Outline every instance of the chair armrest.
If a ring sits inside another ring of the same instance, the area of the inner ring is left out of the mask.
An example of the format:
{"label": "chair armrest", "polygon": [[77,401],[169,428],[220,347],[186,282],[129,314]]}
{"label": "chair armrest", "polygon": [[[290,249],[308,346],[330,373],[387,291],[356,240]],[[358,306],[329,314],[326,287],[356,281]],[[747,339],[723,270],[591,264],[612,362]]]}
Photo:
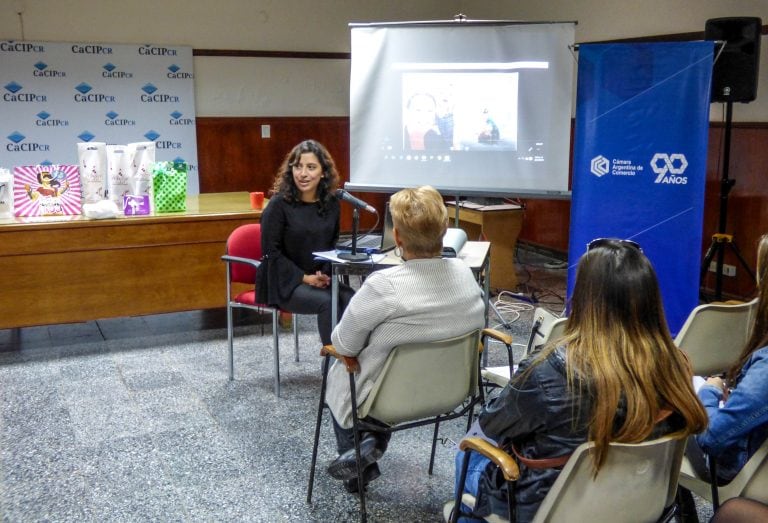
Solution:
{"label": "chair armrest", "polygon": [[346,369],[348,373],[360,373],[360,368],[358,360],[356,357],[345,356],[338,353],[333,345],[326,345],[322,347],[320,355],[323,356],[329,355],[339,360],[344,364]]}
{"label": "chair armrest", "polygon": [[248,258],[245,258],[228,255],[224,255],[220,257],[224,262],[229,263],[241,263],[253,266],[253,267],[257,268],[261,265],[261,261]]}
{"label": "chair armrest", "polygon": [[477,437],[468,437],[461,440],[459,447],[462,451],[471,450],[480,453],[489,459],[502,470],[504,477],[507,481],[515,481],[519,478],[520,474],[519,468],[514,458],[509,454],[495,445],[484,439]]}
{"label": "chair armrest", "polygon": [[502,332],[495,329],[487,328],[482,330],[482,335],[490,337],[506,345],[512,345],[513,339],[511,335]]}

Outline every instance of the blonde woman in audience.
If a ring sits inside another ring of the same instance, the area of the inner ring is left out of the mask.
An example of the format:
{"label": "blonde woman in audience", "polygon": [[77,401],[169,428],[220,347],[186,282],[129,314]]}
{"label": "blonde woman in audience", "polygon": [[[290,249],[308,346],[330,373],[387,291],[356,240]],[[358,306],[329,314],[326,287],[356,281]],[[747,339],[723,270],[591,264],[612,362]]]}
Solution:
{"label": "blonde woman in audience", "polygon": [[[458,258],[442,258],[442,239],[447,228],[448,214],[440,194],[433,187],[425,186],[412,189],[404,189],[391,196],[390,203],[394,238],[404,264],[372,273],[356,293],[332,335],[333,344],[337,352],[345,356],[357,357],[361,372],[355,376],[358,402],[364,402],[392,349],[400,344],[447,339],[483,327],[485,323],[485,309],[480,288],[468,266]],[[347,491],[356,492],[358,488],[357,473],[352,426],[352,409],[348,375],[341,361],[337,361],[329,371],[326,402],[332,412],[339,456],[328,468],[330,476],[343,481]],[[365,485],[380,475],[377,462],[386,449],[390,434],[363,433],[361,448]]]}

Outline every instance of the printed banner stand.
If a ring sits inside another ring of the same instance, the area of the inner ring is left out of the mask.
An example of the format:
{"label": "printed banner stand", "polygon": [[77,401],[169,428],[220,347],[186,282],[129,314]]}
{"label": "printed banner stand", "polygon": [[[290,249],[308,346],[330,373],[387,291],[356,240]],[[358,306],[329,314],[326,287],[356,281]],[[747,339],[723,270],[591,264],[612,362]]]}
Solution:
{"label": "printed banner stand", "polygon": [[189,164],[188,193],[198,194],[193,59],[191,47],[150,45],[0,41],[0,138],[5,143],[0,150],[0,167],[11,169],[17,166],[45,164],[78,164],[78,143],[93,142],[124,144],[150,141],[156,145],[157,160],[184,162]]}
{"label": "printed banner stand", "polygon": [[679,330],[690,312],[698,303],[699,278],[710,103],[710,90],[714,44],[710,42],[685,42],[679,43],[605,44],[584,44],[579,49],[578,83],[569,250],[568,297],[572,293],[579,258],[585,252],[587,243],[596,238],[612,237],[636,240],[652,262],[659,278],[666,316],[673,335]]}

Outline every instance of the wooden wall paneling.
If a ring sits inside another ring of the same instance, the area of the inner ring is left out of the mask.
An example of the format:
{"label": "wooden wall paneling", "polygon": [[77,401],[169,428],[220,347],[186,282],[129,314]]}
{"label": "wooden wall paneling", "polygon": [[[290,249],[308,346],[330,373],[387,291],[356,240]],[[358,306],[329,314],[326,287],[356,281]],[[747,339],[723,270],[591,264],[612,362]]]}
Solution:
{"label": "wooden wall paneling", "polygon": [[[241,190],[266,190],[271,187],[275,172],[286,153],[299,141],[311,137],[325,144],[335,159],[343,181],[349,181],[349,121],[347,117],[291,117],[247,118],[201,117],[197,121],[199,167],[201,192],[223,192]],[[737,181],[729,197],[727,233],[734,234],[737,245],[750,267],[754,268],[756,243],[761,235],[768,231],[768,124],[739,123],[734,123],[732,133],[730,177]],[[567,252],[570,220],[570,202],[559,200],[530,200],[526,200],[525,218],[519,239],[554,251]],[[718,225],[723,125],[713,122],[710,130],[701,254],[702,260]],[[728,296],[747,297],[754,292],[754,284],[744,270],[737,266],[736,278],[724,277],[723,290]],[[354,193],[381,211],[389,195],[377,193]],[[343,204],[341,229],[345,232],[351,231],[351,206]],[[361,212],[361,231],[371,228],[376,220],[375,216]],[[261,139],[261,125],[270,125],[271,139]],[[710,289],[714,286],[714,274],[709,274],[703,284]],[[726,264],[739,265],[732,253],[726,253]]]}
{"label": "wooden wall paneling", "polygon": [[[735,124],[732,129],[729,176],[735,183],[728,199],[726,233],[733,234],[735,244],[750,268],[755,271],[756,247],[759,237],[768,232],[768,154],[768,124]],[[702,259],[711,242],[711,237],[718,229],[722,172],[721,165],[723,124],[713,124],[710,135],[703,235]],[[754,293],[755,283],[744,269],[731,249],[726,249],[725,263],[736,266],[736,277],[723,277],[723,293],[729,296],[748,297]],[[715,284],[715,273],[708,273],[704,286],[711,290]]]}
{"label": "wooden wall paneling", "polygon": [[[334,158],[343,183],[349,180],[349,117],[198,117],[197,124],[198,158],[201,193],[239,191],[263,191],[267,193],[271,189],[277,169],[291,148],[305,139],[314,139],[322,143]],[[382,214],[387,195],[375,193],[354,193],[373,206]],[[352,207],[344,204],[342,208],[341,230],[347,232],[352,230]],[[365,212],[360,212],[360,231],[375,226],[376,216]],[[265,124],[270,127],[270,138],[262,138],[262,128]],[[384,224],[379,222],[377,228],[381,228]]]}

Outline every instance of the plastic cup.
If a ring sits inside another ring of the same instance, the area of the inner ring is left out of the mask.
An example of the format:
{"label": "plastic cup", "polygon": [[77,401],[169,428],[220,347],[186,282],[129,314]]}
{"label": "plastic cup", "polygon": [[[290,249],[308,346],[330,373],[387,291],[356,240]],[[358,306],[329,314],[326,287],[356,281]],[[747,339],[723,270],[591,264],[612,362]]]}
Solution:
{"label": "plastic cup", "polygon": [[252,209],[256,210],[260,210],[263,208],[264,200],[264,192],[250,192],[250,204]]}

